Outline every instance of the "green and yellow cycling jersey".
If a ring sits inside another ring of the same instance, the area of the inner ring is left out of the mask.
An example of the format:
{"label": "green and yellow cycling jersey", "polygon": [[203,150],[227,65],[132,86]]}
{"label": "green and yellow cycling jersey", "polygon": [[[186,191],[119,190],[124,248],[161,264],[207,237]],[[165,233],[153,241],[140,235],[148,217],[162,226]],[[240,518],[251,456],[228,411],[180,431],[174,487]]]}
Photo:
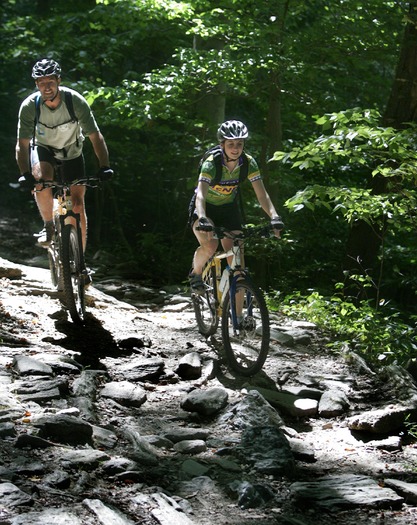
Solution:
{"label": "green and yellow cycling jersey", "polygon": [[[222,167],[222,173],[221,180],[213,186],[210,186],[205,201],[213,205],[222,205],[231,203],[236,199],[239,182],[239,178],[242,161],[241,157],[238,164],[231,173],[226,166],[223,158]],[[206,182],[210,185],[215,178],[216,174],[216,167],[211,154],[203,163],[198,181]],[[248,178],[251,183],[262,178],[257,164],[254,158],[246,153],[248,160]]]}

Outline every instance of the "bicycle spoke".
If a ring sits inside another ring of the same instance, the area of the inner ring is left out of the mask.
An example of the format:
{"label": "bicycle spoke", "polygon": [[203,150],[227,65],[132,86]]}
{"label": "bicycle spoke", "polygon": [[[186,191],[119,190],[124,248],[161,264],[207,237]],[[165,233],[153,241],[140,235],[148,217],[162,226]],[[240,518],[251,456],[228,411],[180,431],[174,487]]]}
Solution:
{"label": "bicycle spoke", "polygon": [[198,327],[201,334],[207,336],[214,334],[216,332],[219,320],[217,312],[216,283],[215,268],[210,268],[208,272],[203,272],[203,279],[205,287],[205,291],[204,294],[192,294],[192,300]]}
{"label": "bicycle spoke", "polygon": [[226,296],[223,310],[222,325],[223,344],[228,361],[231,368],[242,375],[248,376],[257,373],[262,367],[266,359],[269,348],[269,317],[262,293],[247,280],[241,280],[237,282],[234,296],[232,288]]}
{"label": "bicycle spoke", "polygon": [[83,257],[77,232],[73,225],[66,225],[63,231],[62,249],[62,261],[64,281],[65,302],[72,319],[76,323],[81,323],[84,321],[85,309],[85,297],[83,267]]}

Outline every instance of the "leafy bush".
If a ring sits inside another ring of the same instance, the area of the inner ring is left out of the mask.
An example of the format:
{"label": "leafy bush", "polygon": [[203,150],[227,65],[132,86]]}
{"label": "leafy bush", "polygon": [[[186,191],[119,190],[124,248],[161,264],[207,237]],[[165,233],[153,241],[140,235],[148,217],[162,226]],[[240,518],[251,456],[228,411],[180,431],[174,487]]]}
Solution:
{"label": "leafy bush", "polygon": [[[318,327],[330,334],[332,341],[329,346],[338,350],[345,343],[368,361],[374,363],[405,362],[416,353],[417,347],[414,341],[416,324],[413,317],[408,321],[401,319],[401,314],[387,303],[382,300],[376,309],[367,300],[356,304],[337,295],[325,297],[318,292],[313,290],[309,295],[303,295],[298,292],[282,298],[277,295],[269,297],[269,305],[272,311],[278,309],[284,314],[290,317],[314,322]],[[414,320],[414,326],[410,325]]]}

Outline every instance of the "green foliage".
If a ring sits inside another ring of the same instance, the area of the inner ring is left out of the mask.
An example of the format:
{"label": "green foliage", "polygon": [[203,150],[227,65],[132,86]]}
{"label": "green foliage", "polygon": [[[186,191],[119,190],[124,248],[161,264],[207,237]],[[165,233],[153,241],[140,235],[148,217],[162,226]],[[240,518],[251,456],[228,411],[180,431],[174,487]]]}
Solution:
{"label": "green foliage", "polygon": [[[387,101],[403,27],[404,4],[385,0],[330,2],[326,0],[283,0],[255,4],[250,0],[227,0],[220,5],[208,0],[177,2],[169,0],[89,0],[73,2],[9,1],[2,2],[0,42],[2,46],[0,89],[6,101],[0,139],[2,171],[14,182],[16,173],[13,151],[18,104],[32,89],[31,66],[38,57],[48,55],[62,62],[64,83],[82,92],[93,105],[94,112],[108,144],[116,174],[112,183],[117,203],[97,209],[97,219],[107,217],[97,244],[117,244],[120,230],[131,244],[131,252],[142,268],[152,266],[145,273],[157,282],[164,277],[179,280],[187,273],[196,239],[185,229],[187,205],[200,154],[214,142],[216,121],[206,108],[208,100],[224,104],[224,117],[238,117],[247,122],[251,137],[247,147],[263,166],[281,139],[294,146],[305,144],[315,125],[311,116],[355,106],[382,108]],[[287,225],[284,242],[255,247],[253,256],[265,283],[290,291],[296,287],[329,286],[335,279],[348,228],[347,223],[334,217],[357,217],[366,216],[369,196],[357,195],[363,187],[360,163],[351,163],[337,154],[324,168],[319,162],[309,169],[287,170],[287,164],[272,163],[265,172],[265,181]],[[408,224],[395,206],[414,207],[414,188],[408,187],[395,203],[390,200],[387,211],[399,225],[396,239],[403,249],[412,226],[411,212]],[[282,209],[283,203],[307,185],[321,196],[296,203],[304,205],[304,212],[295,214]],[[390,264],[406,282],[411,268],[405,250],[400,264],[394,244]],[[265,215],[254,203],[253,190],[249,183],[243,192],[250,219]],[[168,256],[176,263],[173,276],[166,276],[163,264]],[[326,194],[326,189],[342,185],[351,195]],[[368,216],[372,218],[383,204],[376,202]],[[90,149],[87,162],[94,170],[95,160]],[[89,218],[94,218],[96,203],[88,206]],[[271,101],[277,101],[277,113],[272,109]],[[217,112],[215,119],[221,119],[223,113]],[[5,187],[0,198],[7,198]]]}
{"label": "green foliage", "polygon": [[[286,205],[290,211],[295,212],[307,208],[313,211],[318,207],[323,207],[352,224],[359,219],[372,225],[390,223],[396,228],[410,228],[415,226],[415,212],[417,201],[415,186],[417,179],[417,146],[415,125],[411,124],[405,129],[399,130],[378,125],[381,117],[378,111],[354,109],[317,117],[316,122],[322,129],[322,134],[305,145],[292,148],[289,152],[275,152],[273,159],[290,165],[292,169],[320,171],[324,178],[328,178],[332,185],[313,184],[308,186],[287,200]],[[368,172],[374,177],[383,177],[389,180],[388,192],[376,194],[368,186]],[[335,172],[342,173],[346,181],[335,180]],[[342,184],[351,181],[351,186]]]}
{"label": "green foliage", "polygon": [[316,124],[320,126],[323,133],[303,147],[292,148],[290,152],[276,152],[272,160],[279,160],[301,170],[305,169],[322,168],[328,165],[337,165],[341,169],[348,170],[351,166],[364,167],[372,171],[373,176],[380,175],[390,178],[396,178],[417,182],[416,126],[411,123],[403,130],[380,126],[381,116],[377,110],[363,110],[356,108],[354,109],[328,114],[315,118]]}
{"label": "green foliage", "polygon": [[359,305],[336,294],[326,297],[316,291],[310,291],[309,295],[302,295],[299,291],[283,298],[278,295],[269,298],[270,308],[278,310],[284,314],[297,319],[307,320],[314,323],[332,337],[328,347],[338,350],[347,344],[350,349],[358,353],[371,362],[378,363],[398,362],[402,364],[415,355],[417,348],[415,341],[416,319],[412,317],[409,322],[404,321],[397,309],[390,306],[388,302],[381,301],[377,309],[364,300]]}
{"label": "green foliage", "polygon": [[417,423],[412,418],[411,414],[407,414],[407,415],[404,422],[405,427],[409,435],[415,439],[417,439]]}

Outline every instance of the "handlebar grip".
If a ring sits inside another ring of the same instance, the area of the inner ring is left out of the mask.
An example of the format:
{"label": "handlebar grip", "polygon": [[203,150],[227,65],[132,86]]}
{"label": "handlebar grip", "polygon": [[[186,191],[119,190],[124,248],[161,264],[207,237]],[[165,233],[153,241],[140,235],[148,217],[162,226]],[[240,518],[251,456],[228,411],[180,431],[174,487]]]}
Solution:
{"label": "handlebar grip", "polygon": [[278,218],[271,220],[270,226],[271,224],[271,229],[276,230],[282,230],[286,227],[285,226],[281,218],[279,216]]}

